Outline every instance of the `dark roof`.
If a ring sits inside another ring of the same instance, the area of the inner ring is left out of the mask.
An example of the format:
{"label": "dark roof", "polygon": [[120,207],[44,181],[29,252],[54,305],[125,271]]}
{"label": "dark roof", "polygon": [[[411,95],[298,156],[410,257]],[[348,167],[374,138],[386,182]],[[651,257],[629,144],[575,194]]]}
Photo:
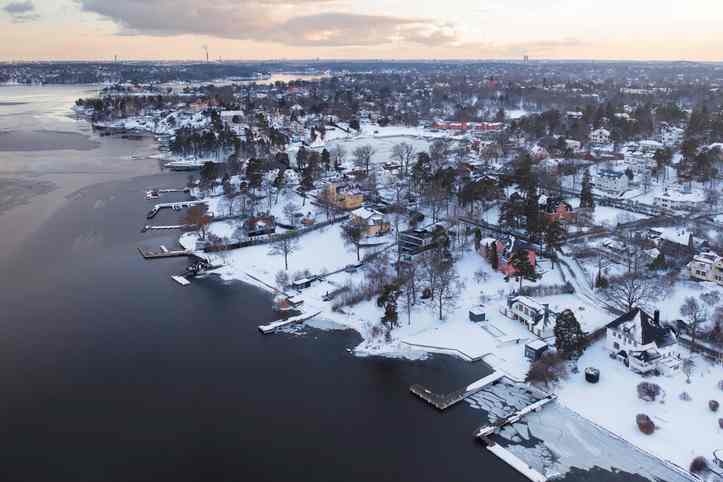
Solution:
{"label": "dark roof", "polygon": [[636,321],[640,324],[642,337],[641,343],[644,345],[655,342],[658,347],[667,346],[675,341],[674,336],[671,329],[662,326],[659,321],[649,315],[640,308],[636,308],[631,311],[621,316],[607,325],[610,328],[617,328],[623,324]]}

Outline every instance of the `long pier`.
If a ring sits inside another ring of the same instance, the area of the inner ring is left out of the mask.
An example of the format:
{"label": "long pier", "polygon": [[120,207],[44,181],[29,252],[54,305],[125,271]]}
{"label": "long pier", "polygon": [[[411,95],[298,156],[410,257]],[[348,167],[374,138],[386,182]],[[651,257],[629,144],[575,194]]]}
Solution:
{"label": "long pier", "polygon": [[205,204],[207,202],[203,200],[195,200],[191,201],[185,201],[165,203],[156,204],[147,215],[147,219],[151,219],[156,216],[161,209],[170,208],[168,209],[178,210],[189,207]]}
{"label": "long pier", "polygon": [[466,387],[447,394],[437,394],[426,388],[420,385],[415,384],[410,387],[410,392],[417,396],[441,411],[443,411],[471,396],[477,393],[486,387],[495,383],[506,375],[501,372],[496,371],[491,374],[477,381]]}
{"label": "long pier", "polygon": [[282,328],[296,324],[303,323],[319,315],[322,312],[317,312],[311,315],[306,315],[304,314],[284,320],[273,322],[266,325],[261,325],[258,327],[259,331],[263,334],[271,334]]}
{"label": "long pier", "polygon": [[157,259],[179,257],[184,257],[189,256],[193,253],[188,250],[169,250],[162,246],[160,250],[157,251],[144,249],[139,247],[138,250],[141,255],[144,259]]}

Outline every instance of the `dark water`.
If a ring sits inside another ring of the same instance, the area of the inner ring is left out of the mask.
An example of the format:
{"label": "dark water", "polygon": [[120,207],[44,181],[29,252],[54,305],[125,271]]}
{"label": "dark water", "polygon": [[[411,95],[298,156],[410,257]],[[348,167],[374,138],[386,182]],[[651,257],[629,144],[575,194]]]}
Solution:
{"label": "dark water", "polygon": [[[140,234],[148,204],[142,194],[146,187],[179,187],[186,178],[180,174],[166,174],[94,184],[73,194],[22,243],[4,249],[0,267],[0,481],[289,481],[521,481],[523,477],[477,445],[471,434],[484,421],[481,413],[462,404],[442,415],[411,396],[407,387],[420,382],[440,391],[456,389],[490,372],[487,367],[441,356],[421,362],[352,357],[347,350],[360,342],[354,332],[305,330],[303,336],[285,334],[263,337],[255,327],[272,319],[268,295],[254,288],[207,279],[182,288],[168,277],[184,268],[186,260],[142,261],[136,247],[174,246],[177,233]],[[568,480],[626,480],[620,475],[577,473]],[[175,223],[175,213],[163,211],[153,223]],[[0,235],[13,229],[6,217],[0,217]],[[54,162],[61,169],[63,158],[59,152]]]}

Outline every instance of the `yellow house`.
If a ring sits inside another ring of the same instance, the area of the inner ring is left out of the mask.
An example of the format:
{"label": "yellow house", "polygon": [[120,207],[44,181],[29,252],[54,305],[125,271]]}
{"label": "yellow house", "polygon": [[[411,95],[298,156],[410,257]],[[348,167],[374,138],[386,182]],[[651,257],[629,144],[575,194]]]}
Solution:
{"label": "yellow house", "polygon": [[327,193],[326,194],[329,202],[339,209],[348,210],[354,210],[360,208],[364,201],[364,197],[362,193],[356,192],[346,192],[338,193],[336,184],[330,184],[327,189]]}

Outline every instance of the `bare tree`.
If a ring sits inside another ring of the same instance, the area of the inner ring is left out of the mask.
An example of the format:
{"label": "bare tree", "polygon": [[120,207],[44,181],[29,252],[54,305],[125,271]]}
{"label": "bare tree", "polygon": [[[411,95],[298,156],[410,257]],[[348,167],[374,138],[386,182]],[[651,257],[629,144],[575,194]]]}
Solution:
{"label": "bare tree", "polygon": [[353,246],[356,250],[357,257],[357,261],[360,261],[360,245],[364,235],[363,227],[357,223],[351,222],[346,224],[342,228],[342,237],[346,244]]}
{"label": "bare tree", "polygon": [[661,289],[657,281],[649,278],[644,278],[640,273],[632,272],[622,276],[610,279],[608,288],[604,289],[602,293],[603,298],[616,308],[628,312],[635,308],[656,301],[661,293]]}
{"label": "bare tree", "polygon": [[330,151],[330,158],[333,163],[336,170],[339,170],[343,165],[347,154],[345,149],[341,145],[337,145],[332,147]]}
{"label": "bare tree", "polygon": [[271,244],[269,255],[284,256],[285,270],[288,270],[288,259],[289,255],[297,251],[299,246],[298,239],[293,233],[287,233],[276,236]]}
{"label": "bare tree", "polygon": [[416,159],[416,152],[414,146],[406,142],[402,142],[393,146],[391,154],[392,159],[396,160],[400,165],[400,174],[404,177],[408,175],[409,165]]}
{"label": "bare tree", "polygon": [[369,174],[371,159],[375,153],[374,149],[371,145],[367,144],[357,148],[353,151],[354,163],[357,168],[363,169],[366,175]]}
{"label": "bare tree", "polygon": [[708,310],[705,305],[698,303],[697,299],[693,297],[687,297],[680,309],[680,314],[687,319],[691,338],[691,351],[696,351],[696,340],[699,329],[699,326],[707,320],[709,315]]}
{"label": "bare tree", "polygon": [[291,226],[295,227],[296,223],[296,214],[298,210],[297,206],[290,202],[283,207],[283,212],[284,216]]}
{"label": "bare tree", "polygon": [[190,207],[184,217],[184,223],[190,226],[193,226],[200,231],[201,239],[205,239],[208,231],[208,227],[210,223],[210,218],[207,212],[207,205],[198,205]]}
{"label": "bare tree", "polygon": [[431,257],[431,270],[435,273],[432,278],[432,282],[429,287],[435,300],[438,310],[438,315],[440,320],[444,320],[445,314],[456,306],[456,303],[463,288],[463,284],[461,281],[456,269],[454,260],[450,257],[442,256]]}

